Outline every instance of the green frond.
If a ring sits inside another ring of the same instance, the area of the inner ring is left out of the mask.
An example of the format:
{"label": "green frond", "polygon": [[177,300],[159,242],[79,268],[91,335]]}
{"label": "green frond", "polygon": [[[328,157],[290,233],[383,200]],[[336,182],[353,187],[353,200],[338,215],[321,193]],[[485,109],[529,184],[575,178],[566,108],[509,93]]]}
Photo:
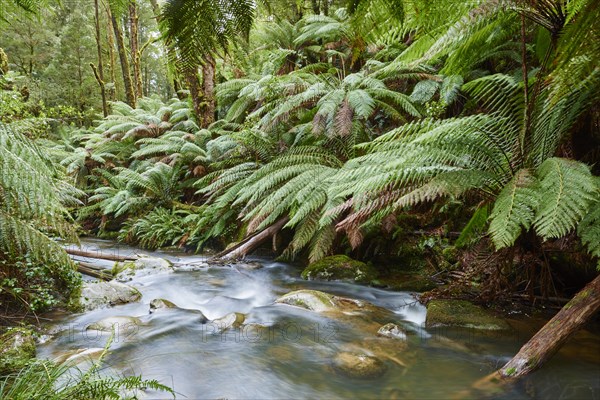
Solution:
{"label": "green frond", "polygon": [[535,212],[541,200],[539,191],[535,188],[536,182],[535,178],[528,169],[521,169],[514,177],[502,190],[498,195],[491,213],[489,231],[492,241],[497,249],[513,245],[517,238],[521,235],[522,229],[529,230],[535,218]]}
{"label": "green frond", "polygon": [[586,216],[591,204],[598,198],[598,188],[588,166],[580,162],[559,158],[551,158],[542,163],[538,170],[540,201],[535,217],[534,226],[537,233],[545,239],[562,237],[574,228]]}

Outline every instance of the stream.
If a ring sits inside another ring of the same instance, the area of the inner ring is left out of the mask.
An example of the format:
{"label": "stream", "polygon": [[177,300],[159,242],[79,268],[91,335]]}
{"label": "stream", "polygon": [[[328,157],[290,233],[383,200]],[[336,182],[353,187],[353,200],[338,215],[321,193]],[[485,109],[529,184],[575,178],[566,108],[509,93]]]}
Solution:
{"label": "stream", "polygon": [[[107,372],[124,375],[142,374],[145,379],[156,379],[174,389],[178,398],[246,398],[325,398],[384,399],[447,398],[465,389],[509,360],[540,324],[524,317],[509,321],[515,329],[508,332],[476,332],[466,329],[424,329],[426,310],[411,293],[390,291],[347,283],[303,281],[298,267],[268,259],[252,258],[264,268],[254,269],[236,265],[226,267],[206,265],[202,256],[167,251],[147,252],[107,241],[86,239],[83,243],[85,250],[98,250],[122,255],[140,253],[166,258],[175,263],[175,272],[139,277],[128,283],[141,291],[142,299],[138,302],[76,314],[53,314],[49,328],[56,332],[55,336],[38,345],[38,357],[54,358],[75,349],[104,347],[110,334],[84,329],[89,324],[108,317],[121,316],[138,317],[142,324],[123,326],[117,330],[105,361]],[[543,368],[494,399],[600,399],[600,337],[584,330]],[[340,319],[292,306],[273,303],[281,295],[297,289],[313,289],[350,298],[364,300],[391,311],[385,319],[363,323],[358,316]],[[341,351],[348,348],[390,355],[383,359],[387,369],[382,376],[370,379],[351,379],[332,368],[332,359]],[[200,324],[194,310],[200,310],[210,321],[235,311],[246,315],[245,326],[219,334],[210,324]],[[375,351],[369,347],[376,335],[377,327],[392,321],[408,330],[406,344],[401,346],[393,339],[378,340],[385,346]],[[156,298],[168,299],[181,309],[149,314],[149,302]],[[168,398],[165,394],[148,393],[148,398]]]}

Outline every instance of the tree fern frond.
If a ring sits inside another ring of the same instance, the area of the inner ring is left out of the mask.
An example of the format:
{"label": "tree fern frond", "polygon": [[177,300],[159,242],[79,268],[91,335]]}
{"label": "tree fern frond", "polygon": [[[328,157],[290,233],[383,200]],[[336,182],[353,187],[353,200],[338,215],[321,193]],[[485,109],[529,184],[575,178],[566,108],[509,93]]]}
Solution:
{"label": "tree fern frond", "polygon": [[591,174],[588,166],[576,161],[559,158],[549,158],[538,169],[539,180],[540,202],[535,217],[534,226],[537,233],[545,239],[562,237],[575,227],[586,215],[592,202],[596,201],[598,194],[598,189],[595,178]]}
{"label": "tree fern frond", "polygon": [[531,226],[535,218],[535,212],[540,201],[540,194],[535,188],[536,181],[529,170],[521,169],[499,194],[496,200],[490,216],[490,221],[489,232],[496,249],[511,246],[520,235],[523,229],[528,230]]}

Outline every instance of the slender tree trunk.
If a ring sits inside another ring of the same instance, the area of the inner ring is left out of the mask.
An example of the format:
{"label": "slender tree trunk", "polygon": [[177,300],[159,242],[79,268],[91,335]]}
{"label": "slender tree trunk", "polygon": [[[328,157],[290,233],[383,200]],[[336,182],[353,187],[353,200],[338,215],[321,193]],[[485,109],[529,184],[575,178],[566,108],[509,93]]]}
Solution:
{"label": "slender tree trunk", "polygon": [[105,5],[105,9],[107,16],[108,25],[107,34],[108,50],[109,54],[110,74],[110,78],[114,86],[108,92],[110,100],[115,101],[117,97],[120,92],[120,84],[116,77],[116,58],[114,50],[115,46],[115,42],[113,34],[114,30],[112,26],[112,22],[110,10]]}
{"label": "slender tree trunk", "polygon": [[97,48],[98,63],[97,72],[94,69],[94,74],[97,80],[100,87],[102,102],[103,115],[105,118],[108,114],[108,109],[104,79],[103,64],[102,50],[101,39],[100,20],[99,15],[99,5],[98,0],[94,0],[95,24],[95,33]]}
{"label": "slender tree trunk", "polygon": [[216,69],[215,60],[212,55],[206,55],[202,69],[202,107],[201,114],[198,115],[201,121],[201,127],[206,128],[211,124],[215,122],[215,112],[216,108],[215,93],[215,83]]}
{"label": "slender tree trunk", "polygon": [[329,0],[322,0],[323,4],[322,8],[323,10],[323,14],[326,16],[330,15],[329,14]]}
{"label": "slender tree trunk", "polygon": [[119,27],[118,22],[115,16],[111,12],[111,19],[114,33],[118,50],[125,89],[125,95],[128,103],[131,107],[135,107],[136,99],[131,77],[130,67],[125,47],[123,35]]}
{"label": "slender tree trunk", "polygon": [[137,11],[137,6],[135,0],[131,0],[129,7],[130,31],[130,43],[131,57],[133,70],[134,86],[136,97],[142,97],[143,95],[142,83],[141,66],[139,46],[139,19]]}
{"label": "slender tree trunk", "polygon": [[502,377],[519,377],[527,374],[539,368],[557,352],[567,340],[592,318],[600,309],[600,274],[582,290],[575,295],[572,300],[568,303],[535,335],[529,340],[511,360],[498,371]]}
{"label": "slender tree trunk", "polygon": [[314,14],[317,15],[319,15],[320,12],[319,7],[319,0],[311,0],[312,9]]}

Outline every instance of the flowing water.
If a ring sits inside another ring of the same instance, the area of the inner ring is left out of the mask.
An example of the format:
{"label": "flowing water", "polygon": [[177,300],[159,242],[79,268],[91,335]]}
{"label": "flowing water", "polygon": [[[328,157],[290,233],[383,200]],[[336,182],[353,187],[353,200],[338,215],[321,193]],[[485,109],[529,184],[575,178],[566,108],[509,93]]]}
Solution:
{"label": "flowing water", "polygon": [[[472,384],[506,362],[533,333],[530,322],[514,322],[515,331],[500,333],[477,333],[471,330],[449,329],[423,329],[426,311],[410,293],[389,291],[341,282],[308,282],[300,279],[298,267],[265,259],[256,259],[265,267],[251,270],[241,266],[213,267],[202,263],[202,257],[173,253],[139,251],[168,259],[176,263],[176,272],[136,278],[130,284],[138,288],[143,296],[140,302],[75,314],[55,315],[51,325],[58,334],[38,347],[38,356],[53,358],[75,349],[104,347],[109,335],[85,329],[87,325],[107,317],[120,316],[139,317],[142,323],[120,325],[105,361],[111,372],[123,375],[142,374],[145,379],[156,379],[173,388],[180,398],[261,398],[407,398],[448,398],[470,388]],[[570,343],[540,371],[494,398],[501,399],[600,399],[600,338],[590,333],[584,333]],[[370,302],[391,311],[384,319],[368,325],[358,316],[340,319],[281,304],[273,304],[276,298],[294,289],[314,289]],[[375,354],[385,362],[388,370],[381,377],[365,380],[352,379],[339,374],[332,366],[332,360],[338,352],[349,348]],[[211,324],[200,324],[195,310],[199,310],[211,320],[232,312],[246,313],[246,327],[219,334]],[[402,324],[409,332],[406,345],[390,339],[380,340],[384,347],[371,348],[377,327],[387,321]],[[107,241],[85,241],[86,248],[122,254],[136,251]],[[180,309],[149,314],[149,303],[154,297],[173,301]],[[150,399],[166,395],[147,394]]]}

